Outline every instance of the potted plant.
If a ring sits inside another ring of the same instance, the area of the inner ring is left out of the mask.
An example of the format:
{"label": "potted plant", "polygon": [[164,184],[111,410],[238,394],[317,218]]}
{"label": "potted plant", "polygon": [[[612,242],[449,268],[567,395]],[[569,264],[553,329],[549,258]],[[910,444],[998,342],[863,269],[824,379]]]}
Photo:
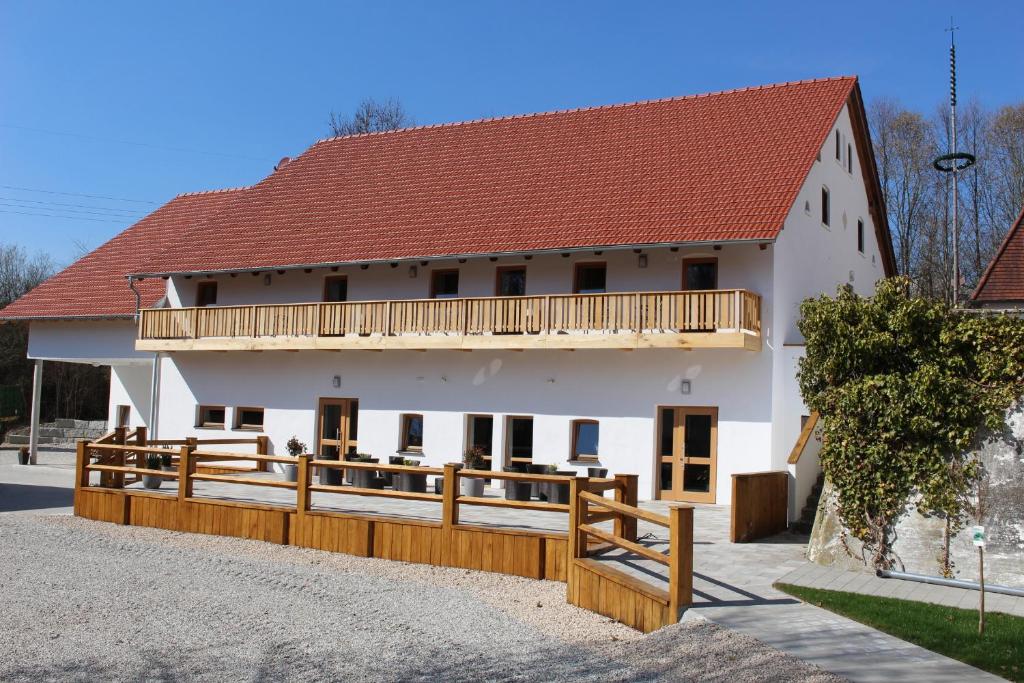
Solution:
{"label": "potted plant", "polygon": [[[290,456],[297,457],[305,453],[308,445],[298,440],[296,436],[292,436],[286,444],[286,448]],[[285,481],[297,482],[298,476],[298,464],[285,464],[284,469]]]}
{"label": "potted plant", "polygon": [[[402,472],[395,474],[399,484],[398,490],[409,492],[426,493],[426,474],[415,473],[411,472]],[[420,462],[416,460],[407,459],[402,463],[406,466],[413,467],[419,466]]]}
{"label": "potted plant", "polygon": [[[506,480],[505,485],[505,497],[507,500],[524,501],[530,501],[532,485],[530,481]],[[503,471],[522,473],[525,471],[524,467],[518,465],[514,465],[509,467],[505,467]]]}
{"label": "potted plant", "polygon": [[[391,486],[394,490],[398,490],[399,485],[398,480],[399,479],[398,474],[388,471],[382,473],[385,486]],[[405,462],[405,458],[401,456],[389,456],[388,461],[388,465],[401,465]]]}
{"label": "potted plant", "polygon": [[[145,459],[147,469],[154,470],[160,470],[162,467],[162,459],[161,454],[155,453],[147,453]],[[162,477],[156,475],[144,474],[142,478],[144,487],[150,489],[156,489],[160,488]]]}
{"label": "potted plant", "polygon": [[19,449],[18,457],[18,461],[20,465],[28,465],[30,461],[29,449],[25,447]]}
{"label": "potted plant", "polygon": [[[359,488],[383,488],[383,478],[377,476],[376,470],[372,469],[352,469],[352,485]],[[362,463],[376,463],[380,461],[376,458],[372,457],[368,454],[357,453],[352,459],[353,462]]]}
{"label": "potted plant", "polygon": [[[486,466],[483,449],[477,446],[467,450],[464,454],[463,461],[465,469],[478,470],[483,470]],[[483,496],[485,481],[481,478],[472,478],[466,477],[460,479],[460,487],[462,496],[479,497]]]}
{"label": "potted plant", "polygon": [[160,470],[171,472],[176,472],[178,468],[173,465],[173,455],[170,453],[166,453],[160,454],[161,464]]}
{"label": "potted plant", "polygon": [[[547,498],[548,502],[564,504],[568,504],[570,496],[570,487],[568,481],[564,482],[549,482],[547,485]],[[548,474],[567,476],[575,476],[575,471],[559,471],[555,465],[550,465]]]}

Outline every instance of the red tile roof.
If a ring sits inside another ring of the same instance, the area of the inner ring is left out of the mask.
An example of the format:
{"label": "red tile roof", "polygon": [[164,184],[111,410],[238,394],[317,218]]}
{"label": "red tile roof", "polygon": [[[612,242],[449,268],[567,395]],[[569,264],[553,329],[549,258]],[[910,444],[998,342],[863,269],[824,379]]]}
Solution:
{"label": "red tile roof", "polygon": [[712,241],[774,239],[841,108],[857,89],[855,77],[844,77],[621,105],[423,127],[330,139],[319,142],[266,179],[236,196],[209,220],[186,231],[174,246],[134,261],[137,273],[200,272],[585,247]]}
{"label": "red tile roof", "polygon": [[972,300],[979,303],[1009,303],[1024,304],[1024,211],[1022,211],[1004,239],[999,249],[983,274],[976,289],[972,295]]}
{"label": "red tile roof", "polygon": [[[175,245],[189,226],[212,214],[239,190],[218,191],[180,195],[0,311],[0,319],[30,319],[47,318],[74,319],[130,317],[135,313],[135,296],[129,288],[126,276],[134,264],[171,245]],[[152,306],[165,294],[166,283],[158,278],[137,283],[143,306]]]}

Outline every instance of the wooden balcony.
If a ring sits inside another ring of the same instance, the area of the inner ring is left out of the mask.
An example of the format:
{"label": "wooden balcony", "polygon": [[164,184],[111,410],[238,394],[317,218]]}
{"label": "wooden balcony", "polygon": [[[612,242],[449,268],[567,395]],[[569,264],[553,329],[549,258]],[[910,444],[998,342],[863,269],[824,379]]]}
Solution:
{"label": "wooden balcony", "polygon": [[746,290],[716,290],[444,299],[372,301],[212,307],[146,309],[141,312],[136,349],[148,351],[329,350],[527,349],[650,348],[737,348],[757,351],[761,349],[760,296]]}

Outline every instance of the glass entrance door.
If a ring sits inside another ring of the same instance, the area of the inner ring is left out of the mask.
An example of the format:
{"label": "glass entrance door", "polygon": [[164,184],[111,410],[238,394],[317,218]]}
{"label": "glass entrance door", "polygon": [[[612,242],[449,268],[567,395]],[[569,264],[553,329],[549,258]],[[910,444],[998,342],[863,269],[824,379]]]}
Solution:
{"label": "glass entrance door", "polygon": [[318,456],[330,459],[341,459],[344,454],[355,453],[357,449],[358,401],[353,399],[321,398],[319,404],[316,452]]}
{"label": "glass entrance door", "polygon": [[658,412],[658,452],[657,463],[658,495],[660,499],[690,502],[714,503],[717,459],[717,407],[661,407]]}

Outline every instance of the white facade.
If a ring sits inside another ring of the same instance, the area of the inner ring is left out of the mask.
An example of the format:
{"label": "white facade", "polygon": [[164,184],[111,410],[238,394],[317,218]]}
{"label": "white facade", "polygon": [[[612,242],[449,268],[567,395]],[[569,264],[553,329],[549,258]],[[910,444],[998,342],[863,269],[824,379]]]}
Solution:
{"label": "white facade", "polygon": [[[680,290],[685,258],[716,258],[719,289],[743,288],[761,295],[762,349],[620,350],[430,351],[173,352],[161,356],[158,388],[158,431],[161,438],[253,436],[233,428],[236,408],[262,408],[272,452],[282,453],[292,435],[314,448],[318,405],[319,398],[358,399],[358,450],[385,460],[400,450],[402,415],[423,415],[422,462],[431,466],[460,460],[467,447],[468,415],[493,415],[492,467],[501,468],[506,450],[506,417],[532,416],[534,428],[533,462],[568,469],[586,466],[569,464],[572,420],[589,419],[599,422],[598,464],[613,473],[637,473],[641,498],[656,497],[658,408],[672,406],[715,407],[718,411],[716,503],[730,503],[732,473],[784,469],[805,412],[794,377],[803,342],[796,327],[800,302],[807,297],[834,293],[837,285],[848,283],[865,295],[885,273],[848,114],[845,107],[789,212],[784,228],[774,244],[724,243],[719,247],[645,249],[646,266],[632,249],[481,258],[350,267],[217,275],[217,306],[321,301],[325,276],[347,275],[348,301],[429,298],[432,270],[459,268],[459,297],[494,296],[497,267],[526,266],[526,294],[571,293],[575,263],[606,262],[608,292]],[[106,362],[114,366],[110,400],[111,420],[120,405],[131,406],[131,424],[149,424],[153,354],[134,351],[134,326],[119,323],[33,323],[30,357]],[[173,307],[194,305],[200,276],[169,279],[166,304]],[[791,489],[791,513],[799,509],[818,471],[804,462]],[[199,428],[199,406],[225,407],[224,429]],[[822,187],[829,192],[829,226],[822,223]],[[863,222],[863,252],[858,249],[858,221]],[[840,159],[835,158],[835,130],[840,139]]]}

